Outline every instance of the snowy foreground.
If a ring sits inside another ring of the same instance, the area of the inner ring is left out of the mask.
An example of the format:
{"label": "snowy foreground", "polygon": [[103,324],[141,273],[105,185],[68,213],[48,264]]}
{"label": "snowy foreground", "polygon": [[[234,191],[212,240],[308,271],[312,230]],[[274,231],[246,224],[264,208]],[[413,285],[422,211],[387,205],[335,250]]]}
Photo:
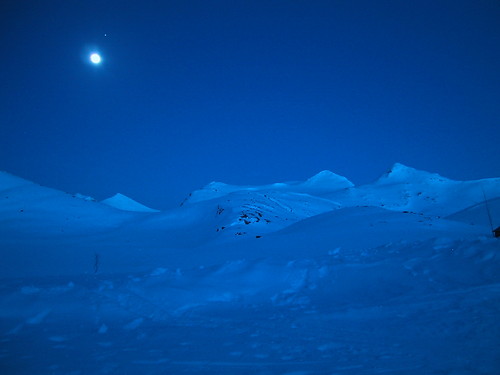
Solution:
{"label": "snowy foreground", "polygon": [[0,173],[0,374],[288,374],[434,374],[439,375],[500,374],[500,238],[494,238],[490,229],[500,226],[500,179],[459,182],[397,164],[373,184],[356,187],[346,179],[325,170],[307,181],[259,186],[233,186],[215,182],[191,194],[178,209],[158,212],[119,194],[102,202],[43,187],[5,173]]}

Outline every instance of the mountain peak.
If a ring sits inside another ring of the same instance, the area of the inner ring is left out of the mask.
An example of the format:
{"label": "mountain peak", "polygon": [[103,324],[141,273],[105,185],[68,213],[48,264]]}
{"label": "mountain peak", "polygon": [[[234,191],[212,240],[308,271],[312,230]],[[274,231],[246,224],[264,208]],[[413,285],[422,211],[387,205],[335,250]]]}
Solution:
{"label": "mountain peak", "polygon": [[334,187],[338,189],[342,188],[351,187],[355,185],[346,178],[342,176],[336,174],[328,170],[323,170],[310,178],[303,184],[307,186],[315,185],[319,186],[323,189],[331,187]]}
{"label": "mountain peak", "polygon": [[439,182],[449,181],[449,179],[443,177],[438,174],[419,170],[407,166],[400,163],[396,163],[376,181],[377,184],[398,183],[407,183],[429,181],[441,181]]}

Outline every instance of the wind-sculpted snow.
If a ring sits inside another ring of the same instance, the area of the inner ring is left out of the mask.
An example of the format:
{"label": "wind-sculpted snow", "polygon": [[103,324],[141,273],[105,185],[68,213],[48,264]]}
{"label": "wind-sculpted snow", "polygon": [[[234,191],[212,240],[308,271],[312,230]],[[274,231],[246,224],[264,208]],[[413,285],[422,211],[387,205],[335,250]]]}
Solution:
{"label": "wind-sculpted snow", "polygon": [[494,374],[498,368],[497,353],[499,291],[499,253],[494,238],[463,241],[443,238],[423,241],[391,243],[359,252],[336,247],[324,255],[284,262],[263,260],[227,262],[217,266],[190,268],[155,268],[149,272],[50,279],[24,279],[5,282],[0,291],[3,368],[13,373],[121,373],[144,374],[179,373],[272,373],[339,374],[370,374],[374,372],[416,374],[437,372]]}
{"label": "wind-sculpted snow", "polygon": [[332,172],[323,172],[304,182],[272,184],[259,187],[239,187],[215,183],[193,194],[181,207],[163,212],[144,210],[140,204],[119,196],[108,205],[78,194],[66,194],[0,172],[0,372],[8,374],[243,374],[495,374],[499,373],[500,239],[493,238],[490,228],[500,226],[500,179],[459,182],[397,164],[373,184],[356,187]]}

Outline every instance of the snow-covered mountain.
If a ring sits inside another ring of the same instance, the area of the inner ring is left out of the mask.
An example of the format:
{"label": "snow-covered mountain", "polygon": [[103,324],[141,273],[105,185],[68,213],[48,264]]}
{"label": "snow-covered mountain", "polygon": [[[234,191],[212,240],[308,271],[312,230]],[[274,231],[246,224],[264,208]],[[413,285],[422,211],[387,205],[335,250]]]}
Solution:
{"label": "snow-covered mountain", "polygon": [[262,186],[237,186],[214,182],[190,194],[180,208],[159,212],[119,194],[102,202],[77,194],[69,194],[49,188],[0,172],[0,333],[1,337],[0,368],[8,374],[122,374],[204,373],[281,374],[495,374],[499,368],[497,342],[500,332],[498,313],[500,306],[500,240],[493,237],[491,229],[500,225],[500,178],[457,182],[435,174],[396,164],[372,184],[355,186],[345,178],[325,170],[303,182],[276,183]]}
{"label": "snow-covered mountain", "polygon": [[20,236],[27,240],[33,236],[64,236],[68,234],[81,234],[89,232],[102,232],[121,225],[133,217],[103,204],[96,203],[93,198],[84,196],[80,194],[69,194],[53,189],[41,186],[23,179],[13,176],[5,172],[0,172],[0,219],[2,223],[0,229],[1,241],[7,241],[11,238],[21,242]]}
{"label": "snow-covered mountain", "polygon": [[417,170],[397,163],[386,173],[381,176],[375,183],[329,194],[328,198],[341,201],[345,207],[360,205],[376,206],[397,211],[405,210],[439,216],[446,216],[485,201],[485,194],[488,200],[499,196],[500,179],[496,178],[471,181],[453,181],[435,174]]}
{"label": "snow-covered mountain", "polygon": [[[199,252],[210,255],[202,263],[207,265],[217,261],[229,261],[265,252],[269,256],[280,256],[282,252],[269,249],[283,247],[280,243],[303,232],[304,241],[297,239],[286,244],[288,248],[305,248],[310,242],[331,243],[343,242],[354,248],[362,242],[380,243],[413,238],[439,236],[437,228],[462,236],[482,234],[488,236],[491,231],[490,225],[498,226],[500,218],[495,198],[500,197],[500,179],[459,182],[450,180],[437,175],[397,164],[371,185],[355,186],[345,178],[324,170],[305,182],[278,183],[261,186],[237,186],[214,182],[195,192],[177,209],[161,212],[151,209],[120,194],[101,202],[76,194],[69,194],[41,186],[5,173],[0,173],[0,245],[5,249],[10,249],[0,265],[0,275],[15,276],[86,273],[92,272],[92,261],[96,252],[102,253],[102,258],[111,260],[102,263],[101,272],[116,272],[145,269],[158,265],[167,266],[197,266],[199,257],[187,257],[175,249],[189,249],[190,253]],[[213,250],[214,246],[236,249],[228,251]],[[493,210],[486,211],[485,196]],[[52,258],[57,258],[59,266],[54,269]],[[65,248],[80,249],[71,252],[61,251]],[[25,259],[19,249],[30,255]],[[394,229],[385,228],[390,224]]]}

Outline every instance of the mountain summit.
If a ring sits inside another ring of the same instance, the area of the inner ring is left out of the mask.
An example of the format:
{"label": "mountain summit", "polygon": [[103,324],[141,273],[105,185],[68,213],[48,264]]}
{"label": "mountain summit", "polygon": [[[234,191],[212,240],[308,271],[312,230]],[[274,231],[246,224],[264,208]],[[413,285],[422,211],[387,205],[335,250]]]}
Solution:
{"label": "mountain summit", "polygon": [[407,183],[437,182],[442,182],[451,181],[448,179],[443,177],[436,173],[432,173],[415,169],[396,162],[393,166],[376,181],[377,184]]}
{"label": "mountain summit", "polygon": [[307,187],[311,189],[316,189],[323,192],[329,192],[345,188],[353,187],[355,185],[345,177],[336,174],[328,170],[324,170],[315,175],[304,182],[301,186]]}
{"label": "mountain summit", "polygon": [[421,183],[426,181],[431,182],[445,182],[450,180],[435,173],[428,172],[409,167],[405,165],[399,163],[395,163],[390,169],[381,176],[379,178],[376,182],[378,184],[410,183]]}

